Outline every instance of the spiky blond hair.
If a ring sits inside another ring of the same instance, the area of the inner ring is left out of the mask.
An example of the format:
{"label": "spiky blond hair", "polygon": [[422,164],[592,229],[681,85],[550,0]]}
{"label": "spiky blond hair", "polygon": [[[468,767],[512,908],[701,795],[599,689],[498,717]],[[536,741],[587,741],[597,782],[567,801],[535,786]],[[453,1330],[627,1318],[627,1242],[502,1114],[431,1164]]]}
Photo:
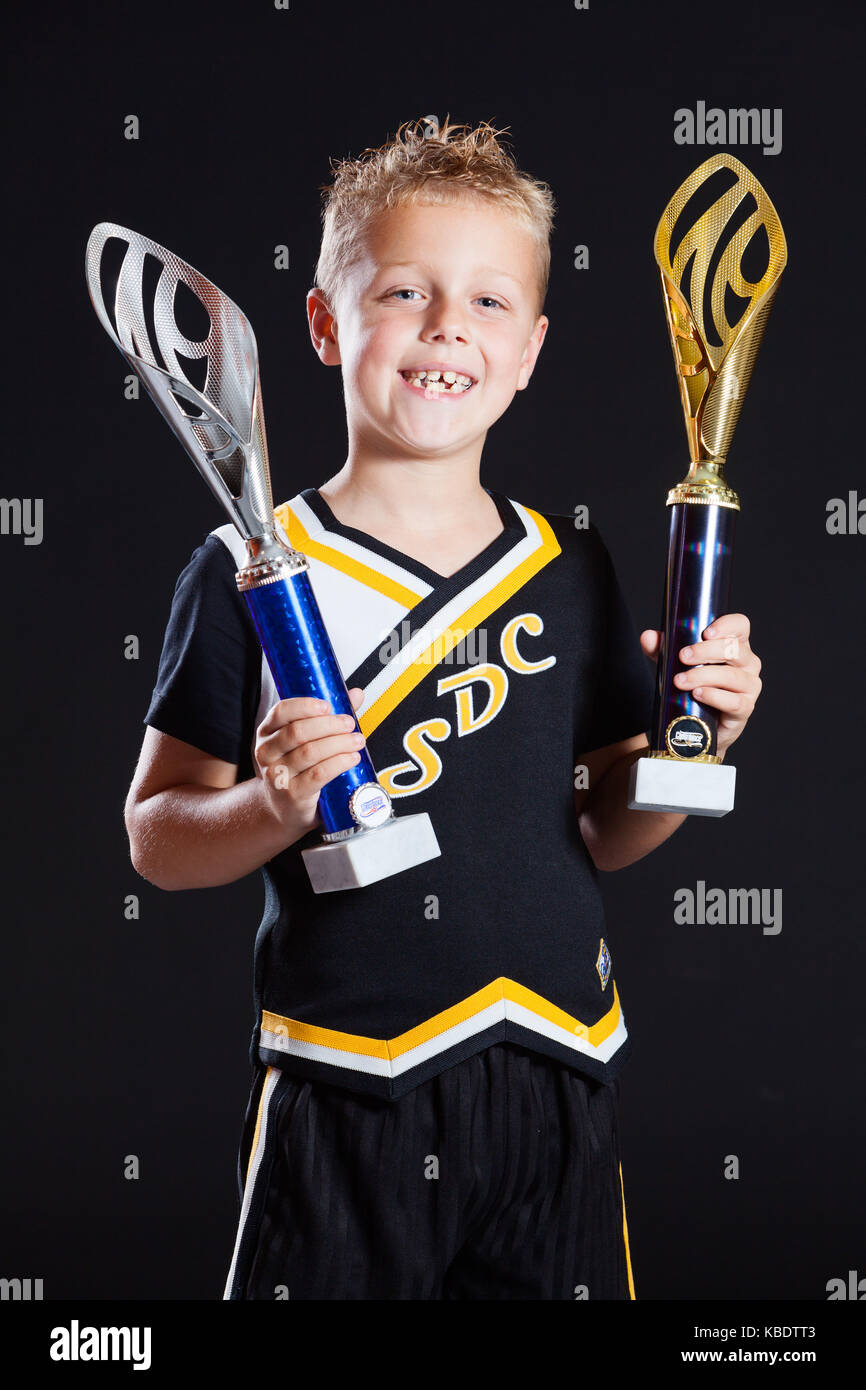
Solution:
{"label": "spiky blond hair", "polygon": [[330,161],[332,183],[321,185],[323,234],[315,275],[316,284],[334,311],[346,272],[357,250],[360,232],[366,223],[386,209],[418,203],[446,203],[468,198],[487,199],[510,211],[533,236],[536,254],[537,312],[542,312],[550,270],[550,237],[556,205],[549,185],[520,170],[500,139],[509,128],[498,129],[485,120],[475,127],[453,124],[448,116],[440,128],[434,116],[401,124],[394,138],[378,148],[367,148],[357,157]]}

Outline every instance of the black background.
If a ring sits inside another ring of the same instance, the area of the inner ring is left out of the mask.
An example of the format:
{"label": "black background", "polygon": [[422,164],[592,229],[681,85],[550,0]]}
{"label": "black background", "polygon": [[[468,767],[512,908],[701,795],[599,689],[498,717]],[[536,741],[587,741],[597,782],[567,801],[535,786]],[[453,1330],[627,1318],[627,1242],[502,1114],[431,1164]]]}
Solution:
{"label": "black background", "polygon": [[[552,184],[558,205],[545,345],[533,380],[488,436],[481,481],[539,510],[569,514],[584,502],[610,547],[639,628],[657,626],[663,575],[666,489],[685,472],[686,444],[651,244],[657,217],[676,187],[712,150],[675,145],[673,112],[680,106],[783,108],[782,153],[734,149],[763,182],[783,220],[790,256],[728,462],[742,505],[731,608],[748,613],[766,684],[749,728],[728,757],[738,768],[737,809],[723,821],[693,818],[649,858],[603,880],[625,1014],[637,1046],[623,1076],[624,1180],[638,1299],[826,1299],[826,1281],[866,1267],[861,1185],[864,1132],[862,734],[864,537],[826,534],[827,499],[865,488],[860,437],[862,19],[857,6],[627,4],[484,6],[197,4],[39,6],[12,21],[6,165],[4,495],[44,498],[43,544],[2,535],[5,700],[3,1226],[0,1276],[43,1278],[45,1298],[219,1299],[237,1221],[236,1151],[248,1085],[252,944],[263,901],[259,875],[217,890],[165,894],[139,879],[130,863],[121,810],[138,751],[175,578],[206,532],[224,519],[149,400],[124,400],[126,365],[99,325],[86,294],[82,257],[91,226],[108,219],[136,228],[190,260],[247,311],[258,336],[276,502],[327,480],[346,458],[339,374],[324,372],[309,346],[303,305],[319,246],[319,195],[330,157],[381,144],[402,121],[428,114],[508,125],[519,164]],[[681,926],[673,921],[673,893],[702,879],[710,886],[783,889],[783,931],[765,936],[759,925]],[[124,660],[125,635],[140,636],[141,660]],[[276,244],[290,246],[291,269],[273,269]],[[590,269],[573,269],[575,244],[589,245]],[[127,1154],[139,1155],[141,1179],[123,1179]],[[140,921],[123,916],[128,893],[140,895]],[[740,1180],[723,1179],[728,1154],[740,1156]],[[123,138],[127,114],[139,115],[140,140]]]}

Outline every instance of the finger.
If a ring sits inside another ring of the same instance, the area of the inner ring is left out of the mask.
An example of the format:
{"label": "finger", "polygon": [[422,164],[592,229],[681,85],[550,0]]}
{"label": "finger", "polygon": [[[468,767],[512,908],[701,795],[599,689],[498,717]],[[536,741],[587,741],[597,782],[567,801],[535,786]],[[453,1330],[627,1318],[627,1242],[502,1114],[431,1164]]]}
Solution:
{"label": "finger", "polygon": [[329,737],[322,737],[302,742],[285,752],[270,766],[283,765],[287,767],[292,777],[298,777],[320,763],[341,755],[353,755],[352,761],[357,761],[356,752],[360,757],[360,749],[365,745],[356,741],[357,737],[364,738],[350,733],[342,733]]}
{"label": "finger", "polygon": [[746,615],[739,613],[721,615],[712,621],[700,636],[704,638],[709,638],[739,636],[747,639],[750,635],[750,620]]}
{"label": "finger", "polygon": [[640,641],[642,648],[647,655],[655,657],[658,653],[663,634],[658,630],[647,629],[640,633]]}
{"label": "finger", "polygon": [[314,697],[291,697],[280,700],[270,708],[259,726],[260,733],[266,735],[272,734],[291,720],[319,715],[327,713],[328,702]]}
{"label": "finger", "polygon": [[750,672],[729,664],[720,664],[703,666],[697,669],[677,673],[673,681],[679,689],[696,692],[700,688],[720,688],[740,692],[750,692],[756,684],[760,684],[759,679]]}
{"label": "finger", "polygon": [[704,688],[699,696],[694,692],[701,704],[717,709],[721,712],[742,720],[747,719],[753,710],[755,701],[747,694],[728,690],[721,688]]}
{"label": "finger", "polygon": [[311,800],[317,797],[322,787],[349,768],[360,761],[360,751],[335,755],[318,762],[292,779],[294,784],[293,789],[296,795],[301,799]]}
{"label": "finger", "polygon": [[288,754],[304,744],[320,741],[329,736],[344,737],[358,731],[355,715],[337,715],[329,714],[311,718],[295,719],[277,729],[273,734],[263,736],[260,729],[257,747],[257,756],[261,766],[268,766],[286,758]]}
{"label": "finger", "polygon": [[728,662],[759,671],[761,664],[760,660],[752,650],[748,639],[735,635],[697,642],[680,649],[677,654],[683,664],[695,665],[704,662]]}

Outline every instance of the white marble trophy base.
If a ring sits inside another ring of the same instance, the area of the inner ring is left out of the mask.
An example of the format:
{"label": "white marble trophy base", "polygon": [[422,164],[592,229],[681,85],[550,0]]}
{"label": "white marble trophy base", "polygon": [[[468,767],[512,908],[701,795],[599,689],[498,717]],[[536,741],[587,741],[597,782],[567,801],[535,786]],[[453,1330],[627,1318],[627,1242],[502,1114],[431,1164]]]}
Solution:
{"label": "white marble trophy base", "polygon": [[415,813],[395,818],[378,827],[361,829],[342,840],[328,842],[302,851],[302,855],[314,893],[321,893],[364,886],[439,856],[441,852],[428,813]]}
{"label": "white marble trophy base", "polygon": [[641,757],[631,765],[627,805],[631,809],[674,812],[719,817],[728,813],[734,806],[736,768],[724,763],[717,764],[658,757]]}

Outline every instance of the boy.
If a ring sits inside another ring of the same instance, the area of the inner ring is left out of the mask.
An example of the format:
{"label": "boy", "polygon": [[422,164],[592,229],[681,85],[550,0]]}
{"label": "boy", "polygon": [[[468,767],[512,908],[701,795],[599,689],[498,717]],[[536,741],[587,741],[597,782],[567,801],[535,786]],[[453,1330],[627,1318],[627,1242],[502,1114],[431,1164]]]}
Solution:
{"label": "boy", "polygon": [[[442,856],[360,890],[313,895],[299,853],[319,839],[316,805],[321,786],[359,759],[355,737],[315,699],[278,699],[233,576],[244,551],[230,524],[212,531],[179,578],[126,816],[134,866],[166,890],[218,885],[262,868],[267,899],[255,949],[254,1075],[239,1157],[241,1218],[224,1297],[231,1299],[633,1298],[616,1118],[619,1070],[629,1049],[596,876],[637,860],[673,833],[683,816],[626,810],[629,763],[647,746],[653,684],[606,550],[595,527],[577,531],[570,517],[543,515],[479,483],[485,433],[530,379],[549,321],[543,316],[553,205],[549,188],[519,171],[487,123],[474,130],[447,124],[431,135],[406,124],[391,143],[334,167],[315,286],[308,294],[309,331],[321,361],[342,368],[349,446],[346,464],[319,489],[307,487],[275,513],[290,542],[302,552],[379,778],[401,810],[429,810]],[[761,685],[744,615],[725,615],[690,653],[693,662],[722,662],[681,678],[720,712],[720,753],[740,734]],[[574,764],[587,765],[589,790],[573,790]],[[646,631],[640,643],[653,656],[660,634]]]}

